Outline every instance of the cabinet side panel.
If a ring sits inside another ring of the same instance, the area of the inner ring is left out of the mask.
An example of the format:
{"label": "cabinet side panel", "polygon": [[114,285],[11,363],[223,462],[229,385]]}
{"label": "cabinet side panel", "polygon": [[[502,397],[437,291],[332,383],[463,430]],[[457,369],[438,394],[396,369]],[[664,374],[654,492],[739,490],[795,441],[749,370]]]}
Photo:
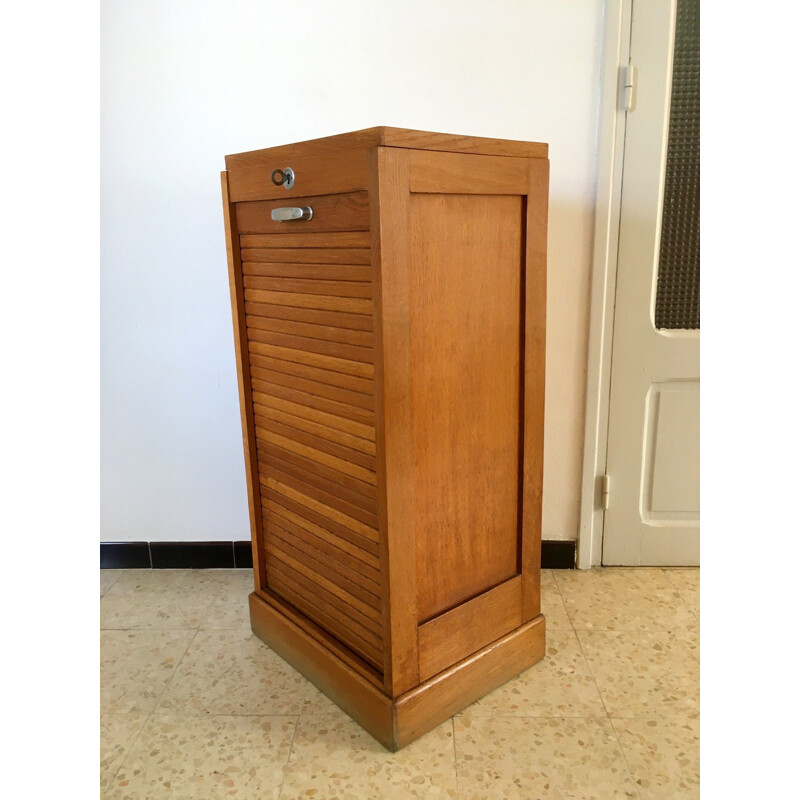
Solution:
{"label": "cabinet side panel", "polygon": [[410,194],[410,285],[415,527],[418,611],[420,623],[519,573],[520,409],[521,304],[523,236],[523,197],[510,195]]}

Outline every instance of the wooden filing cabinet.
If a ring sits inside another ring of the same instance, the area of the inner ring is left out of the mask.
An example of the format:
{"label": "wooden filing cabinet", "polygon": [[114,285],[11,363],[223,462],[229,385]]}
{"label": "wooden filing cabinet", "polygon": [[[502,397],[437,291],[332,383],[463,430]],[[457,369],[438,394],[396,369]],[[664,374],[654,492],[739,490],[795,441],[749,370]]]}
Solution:
{"label": "wooden filing cabinet", "polygon": [[478,138],[381,127],[332,137],[227,156],[222,179],[230,280],[256,583],[249,601],[253,631],[390,749],[396,750],[543,657],[545,624],[540,611],[540,542],[543,434],[548,163],[546,144]]}

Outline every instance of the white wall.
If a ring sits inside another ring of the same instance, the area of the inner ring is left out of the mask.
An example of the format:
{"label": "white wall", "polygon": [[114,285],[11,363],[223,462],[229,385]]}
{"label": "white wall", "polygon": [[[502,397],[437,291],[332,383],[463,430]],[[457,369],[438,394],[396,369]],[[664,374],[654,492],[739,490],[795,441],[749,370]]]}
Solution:
{"label": "white wall", "polygon": [[578,523],[593,196],[595,175],[603,0],[499,0],[480,2],[461,0],[313,0],[103,0],[102,94],[101,395],[102,541],[248,539],[249,530],[219,184],[223,155],[379,125],[549,142],[551,162],[545,481],[543,535],[547,539],[575,539]]}

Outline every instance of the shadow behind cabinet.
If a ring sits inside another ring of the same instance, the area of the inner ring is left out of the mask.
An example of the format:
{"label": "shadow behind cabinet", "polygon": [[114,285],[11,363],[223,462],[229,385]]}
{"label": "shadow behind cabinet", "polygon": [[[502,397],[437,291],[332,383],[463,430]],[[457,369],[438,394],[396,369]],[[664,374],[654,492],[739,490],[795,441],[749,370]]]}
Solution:
{"label": "shadow behind cabinet", "polygon": [[252,630],[392,751],[398,749],[544,656],[544,620],[540,612],[540,543],[543,427],[548,160],[547,145],[376,127],[334,137],[228,156],[222,182],[254,559],[255,589],[250,598]]}

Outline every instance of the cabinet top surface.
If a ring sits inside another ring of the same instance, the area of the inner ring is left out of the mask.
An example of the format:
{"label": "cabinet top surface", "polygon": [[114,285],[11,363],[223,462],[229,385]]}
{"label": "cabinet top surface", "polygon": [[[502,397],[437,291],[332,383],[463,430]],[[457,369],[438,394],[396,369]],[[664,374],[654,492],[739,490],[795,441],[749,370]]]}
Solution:
{"label": "cabinet top surface", "polygon": [[548,147],[546,143],[489,138],[380,126],[363,130],[241,153],[226,156],[226,169],[265,166],[278,156],[327,155],[346,150],[367,149],[380,146],[499,156],[534,158],[548,158]]}

